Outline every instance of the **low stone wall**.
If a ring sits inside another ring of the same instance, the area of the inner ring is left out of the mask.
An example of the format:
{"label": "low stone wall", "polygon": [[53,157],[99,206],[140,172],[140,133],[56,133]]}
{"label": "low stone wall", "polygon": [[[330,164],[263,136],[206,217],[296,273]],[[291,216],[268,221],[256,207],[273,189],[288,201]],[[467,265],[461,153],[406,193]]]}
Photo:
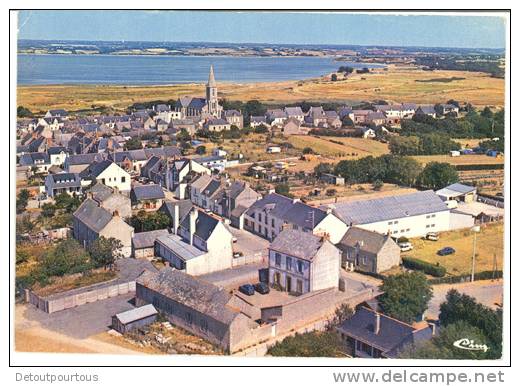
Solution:
{"label": "low stone wall", "polygon": [[263,262],[265,256],[261,253],[263,252],[260,252],[250,255],[233,258],[232,263],[232,267],[236,267],[248,264],[257,263]]}
{"label": "low stone wall", "polygon": [[135,292],[135,281],[129,281],[131,282],[110,284],[94,287],[96,288],[86,287],[81,291],[72,293],[67,292],[49,297],[41,297],[26,288],[25,292],[25,301],[47,313],[51,313],[93,302],[129,293],[130,292]]}

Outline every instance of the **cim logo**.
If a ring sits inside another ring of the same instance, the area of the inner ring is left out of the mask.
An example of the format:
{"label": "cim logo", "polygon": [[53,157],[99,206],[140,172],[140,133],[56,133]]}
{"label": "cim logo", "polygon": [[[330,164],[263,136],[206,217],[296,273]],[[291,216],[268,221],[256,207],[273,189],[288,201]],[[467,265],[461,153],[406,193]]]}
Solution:
{"label": "cim logo", "polygon": [[453,346],[454,346],[461,349],[473,351],[482,351],[487,352],[488,348],[488,346],[484,344],[477,344],[473,342],[475,341],[465,338],[453,342]]}

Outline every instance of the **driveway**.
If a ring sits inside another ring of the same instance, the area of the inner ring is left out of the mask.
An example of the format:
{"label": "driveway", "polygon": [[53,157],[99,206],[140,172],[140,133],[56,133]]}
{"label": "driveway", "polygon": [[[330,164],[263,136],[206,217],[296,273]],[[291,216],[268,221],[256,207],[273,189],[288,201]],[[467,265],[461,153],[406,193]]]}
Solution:
{"label": "driveway", "polygon": [[135,297],[135,293],[130,293],[83,305],[49,314],[42,311],[29,304],[23,312],[23,321],[19,324],[20,328],[33,326],[35,323],[43,328],[49,330],[71,337],[79,339],[84,339],[108,330],[111,323],[112,316],[118,313],[126,311],[134,308],[131,300]]}
{"label": "driveway", "polygon": [[234,289],[243,284],[248,283],[257,283],[259,280],[259,269],[268,267],[263,263],[252,263],[254,264],[249,264],[207,274],[199,276],[199,278],[215,285],[227,288]]}
{"label": "driveway", "polygon": [[269,245],[269,241],[251,233],[245,230],[240,230],[230,226],[229,225],[228,229],[233,235],[237,240],[232,247],[235,252],[241,251],[245,256],[253,256],[259,254],[267,257],[267,249]]}
{"label": "driveway", "polygon": [[453,288],[460,292],[475,298],[479,302],[491,308],[497,308],[497,304],[501,304],[503,300],[503,284],[502,280],[498,281],[484,280],[471,283],[445,284],[437,285],[433,286],[433,296],[430,301],[429,306],[425,314],[428,319],[438,319],[438,315],[440,311],[440,306],[445,300],[446,295],[449,290]]}

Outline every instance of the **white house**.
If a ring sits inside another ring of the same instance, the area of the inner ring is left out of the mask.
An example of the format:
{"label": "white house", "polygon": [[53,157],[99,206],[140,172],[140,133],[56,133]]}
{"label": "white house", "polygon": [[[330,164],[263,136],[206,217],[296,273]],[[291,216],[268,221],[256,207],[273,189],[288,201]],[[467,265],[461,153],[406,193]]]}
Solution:
{"label": "white house", "polygon": [[312,233],[289,229],[282,231],[269,246],[269,283],[286,291],[300,294],[330,288],[338,288],[339,275],[341,260],[341,251],[332,244],[326,237],[313,235]]}
{"label": "white house", "polygon": [[190,212],[183,220],[179,226],[178,234],[171,234],[158,237],[155,242],[155,254],[168,261],[173,268],[185,271],[185,273],[192,275],[200,275],[231,268],[233,259],[232,242],[233,237],[231,233],[218,219],[207,214],[200,210],[194,208]]}
{"label": "white house", "polygon": [[316,235],[324,235],[330,239],[333,244],[339,242],[349,227],[328,208],[322,209],[310,206],[301,202],[296,199],[291,199],[276,193],[270,193],[261,199],[253,203],[249,209],[245,212],[244,221],[244,229],[273,241],[284,228],[290,227],[294,229],[312,233]]}
{"label": "white house", "polygon": [[116,188],[120,191],[125,192],[129,192],[131,189],[131,178],[130,174],[113,162],[109,160],[104,160],[100,162],[95,162],[79,174],[84,180],[89,178],[94,179],[98,182],[110,187]]}
{"label": "white house", "polygon": [[54,197],[62,193],[66,193],[70,195],[77,194],[81,194],[81,179],[77,173],[60,173],[56,174],[50,174],[46,176],[45,181],[45,191],[49,197]]}

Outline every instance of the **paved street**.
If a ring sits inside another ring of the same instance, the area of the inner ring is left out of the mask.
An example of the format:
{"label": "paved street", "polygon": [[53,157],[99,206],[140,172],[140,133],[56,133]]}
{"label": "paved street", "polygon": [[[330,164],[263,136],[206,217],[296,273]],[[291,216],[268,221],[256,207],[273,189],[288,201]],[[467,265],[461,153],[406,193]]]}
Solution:
{"label": "paved street", "polygon": [[437,319],[439,311],[440,305],[444,301],[448,291],[453,288],[460,292],[476,298],[477,301],[489,307],[496,308],[497,304],[502,304],[503,284],[502,280],[498,281],[485,280],[483,281],[477,281],[473,283],[469,283],[447,284],[437,285],[433,287],[433,297],[430,302],[428,310],[426,312],[426,317],[432,319]]}

